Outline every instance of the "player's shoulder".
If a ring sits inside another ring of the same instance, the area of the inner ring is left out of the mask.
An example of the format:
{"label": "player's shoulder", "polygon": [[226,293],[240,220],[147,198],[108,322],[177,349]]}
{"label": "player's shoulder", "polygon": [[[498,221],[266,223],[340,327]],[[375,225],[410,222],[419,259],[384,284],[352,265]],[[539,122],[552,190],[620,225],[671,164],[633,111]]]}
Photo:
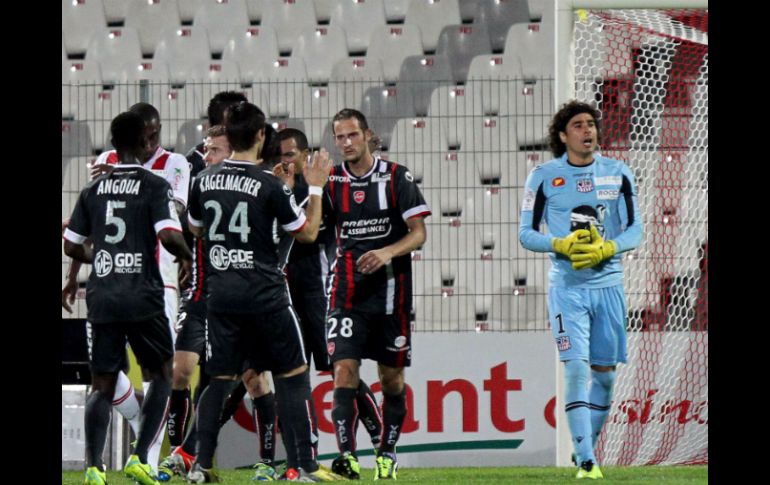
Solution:
{"label": "player's shoulder", "polygon": [[411,172],[407,166],[396,161],[379,158],[377,162],[381,164],[381,168],[377,171],[384,173],[393,173],[395,177],[396,181],[404,179],[410,182],[414,182],[414,178]]}
{"label": "player's shoulder", "polygon": [[186,157],[180,153],[172,152],[167,152],[168,156],[167,162],[175,166],[182,166],[189,170],[189,164]]}
{"label": "player's shoulder", "polygon": [[95,165],[108,163],[113,164],[117,162],[117,153],[115,149],[109,150],[103,152],[99,154],[93,163]]}
{"label": "player's shoulder", "polygon": [[627,173],[631,173],[630,169],[624,161],[611,158],[599,154],[595,158],[598,164],[602,169],[603,171],[608,172],[620,173],[623,172]]}

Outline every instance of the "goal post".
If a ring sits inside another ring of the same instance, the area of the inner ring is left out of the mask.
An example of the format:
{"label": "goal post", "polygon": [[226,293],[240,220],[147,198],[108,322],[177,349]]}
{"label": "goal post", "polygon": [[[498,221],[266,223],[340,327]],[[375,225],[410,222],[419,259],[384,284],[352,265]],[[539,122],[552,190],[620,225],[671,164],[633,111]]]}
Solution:
{"label": "goal post", "polygon": [[[556,109],[571,98],[594,103],[602,114],[602,154],[625,161],[635,174],[645,236],[641,247],[624,255],[625,285],[628,307],[629,363],[619,367],[611,411],[596,450],[600,464],[622,465],[708,463],[708,43],[708,2],[699,0],[556,0],[554,7],[555,29],[555,76],[554,105]],[[564,414],[562,365],[557,365],[557,465],[569,465],[572,448]]]}

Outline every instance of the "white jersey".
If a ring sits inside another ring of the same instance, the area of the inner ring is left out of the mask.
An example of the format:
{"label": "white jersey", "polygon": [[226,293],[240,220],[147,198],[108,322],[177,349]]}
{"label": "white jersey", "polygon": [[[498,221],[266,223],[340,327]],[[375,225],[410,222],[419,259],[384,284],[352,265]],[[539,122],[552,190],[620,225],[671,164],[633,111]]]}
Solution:
{"label": "white jersey", "polygon": [[[188,198],[190,179],[190,166],[186,159],[183,155],[171,152],[159,147],[150,159],[142,166],[166,180],[171,186],[175,200],[186,207]],[[165,287],[178,290],[178,265],[175,261],[175,257],[168,252],[159,242],[158,258],[161,276]],[[95,165],[107,163],[113,165],[118,163],[118,158],[115,150],[110,150],[99,155],[94,164]]]}

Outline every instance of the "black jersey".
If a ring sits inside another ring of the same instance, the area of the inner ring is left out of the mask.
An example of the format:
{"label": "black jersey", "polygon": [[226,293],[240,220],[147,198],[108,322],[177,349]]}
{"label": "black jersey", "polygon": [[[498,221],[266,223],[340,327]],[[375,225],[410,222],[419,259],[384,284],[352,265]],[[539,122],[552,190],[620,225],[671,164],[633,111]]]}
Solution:
{"label": "black jersey", "polygon": [[192,189],[189,218],[192,225],[204,228],[204,250],[207,254],[209,273],[206,278],[209,310],[225,313],[268,313],[289,304],[285,280],[281,271],[273,229],[275,219],[286,232],[299,232],[306,222],[305,214],[297,205],[291,190],[270,172],[249,162],[226,160],[220,164],[206,169],[199,174]]}
{"label": "black jersey", "polygon": [[[323,294],[326,289],[326,284],[329,270],[334,259],[336,244],[333,226],[327,223],[328,215],[323,213],[318,238],[312,243],[295,242],[289,247],[288,261],[285,271],[291,290],[309,294]],[[309,200],[308,185],[302,175],[295,175],[294,195],[300,207],[306,207]]]}
{"label": "black jersey", "polygon": [[409,254],[393,258],[391,262],[373,274],[365,275],[355,269],[356,260],[368,251],[385,247],[403,238],[409,231],[406,221],[413,217],[425,217],[432,214],[407,167],[375,157],[371,170],[362,177],[355,177],[346,168],[346,163],[333,168],[325,189],[324,210],[332,218],[328,222],[335,225],[338,246],[332,282],[329,309],[339,308],[348,310],[353,308],[365,312],[392,314],[395,306],[411,303],[411,258]]}
{"label": "black jersey", "polygon": [[103,175],[88,184],[81,192],[64,237],[74,243],[83,244],[87,238],[92,240],[94,256],[93,267],[87,286],[86,299],[89,321],[96,324],[109,322],[146,320],[164,314],[164,291],[156,254],[158,247],[157,232],[164,229],[181,230],[174,203],[173,193],[168,182],[138,165],[118,165],[111,173]]}

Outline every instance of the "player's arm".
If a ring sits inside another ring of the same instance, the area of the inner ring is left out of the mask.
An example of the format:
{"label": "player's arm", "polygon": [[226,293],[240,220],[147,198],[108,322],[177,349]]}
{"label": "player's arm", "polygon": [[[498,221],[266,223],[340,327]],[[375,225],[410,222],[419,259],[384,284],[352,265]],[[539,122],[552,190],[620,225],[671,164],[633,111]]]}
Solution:
{"label": "player's arm", "polygon": [[622,173],[622,183],[620,192],[619,211],[625,230],[613,239],[619,253],[633,250],[641,244],[643,233],[642,220],[638,204],[638,200],[637,191],[634,182],[633,174],[627,166],[624,166]]}
{"label": "player's arm", "polygon": [[164,248],[177,258],[180,263],[180,277],[179,281],[180,285],[184,285],[190,277],[192,272],[192,253],[185,241],[182,232],[177,229],[162,229],[156,234]]}
{"label": "player's arm", "polygon": [[321,221],[323,188],[327,182],[332,166],[332,162],[327,151],[322,148],[320,152],[314,152],[311,159],[304,168],[303,175],[309,186],[309,198],[308,203],[305,209],[306,223],[298,230],[294,231],[290,231],[297,241],[304,243],[310,243],[315,241],[318,235]]}
{"label": "player's arm", "polygon": [[415,250],[424,244],[427,238],[425,224],[423,216],[419,215],[411,218],[405,221],[409,229],[409,233],[393,244],[374,250],[368,251],[357,260],[357,270],[364,274],[370,274],[378,270],[389,263],[393,258],[408,254]]}
{"label": "player's arm", "polygon": [[75,243],[65,238],[64,245],[64,251],[66,255],[77,261],[90,264],[93,262],[93,251],[91,246],[83,243]]}

